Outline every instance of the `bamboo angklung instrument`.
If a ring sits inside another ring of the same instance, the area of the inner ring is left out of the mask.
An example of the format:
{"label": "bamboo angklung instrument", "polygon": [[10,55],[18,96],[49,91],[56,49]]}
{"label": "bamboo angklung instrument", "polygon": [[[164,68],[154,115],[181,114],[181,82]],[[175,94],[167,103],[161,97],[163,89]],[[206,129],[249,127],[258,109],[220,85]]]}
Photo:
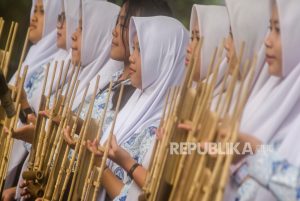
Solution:
{"label": "bamboo angklung instrument", "polygon": [[28,67],[26,66],[22,77],[20,81],[20,86],[17,91],[13,91],[12,95],[15,107],[19,109],[17,109],[17,114],[11,119],[5,118],[4,122],[4,126],[7,126],[8,132],[8,134],[4,133],[4,129],[1,129],[0,132],[1,147],[0,148],[0,191],[1,195],[4,187],[4,186],[9,162],[12,149],[13,141],[12,135],[13,129],[15,129],[16,128],[19,116],[20,108],[20,104],[21,91],[23,88],[24,83],[27,72]]}
{"label": "bamboo angklung instrument", "polygon": [[[28,171],[23,172],[23,179],[28,180],[32,180],[35,182],[30,183],[28,187],[29,191],[33,197],[42,197],[44,193],[44,183],[46,183],[48,178],[48,171],[47,167],[48,161],[52,161],[50,155],[51,157],[51,151],[47,150],[45,159],[48,159],[40,162],[43,164],[41,165],[36,162],[36,157],[40,157],[41,153],[36,151],[39,146],[41,151],[43,149],[43,142],[40,135],[44,132],[46,128],[46,124],[43,124],[43,119],[45,122],[48,118],[38,113],[37,121],[34,136],[34,140],[30,154],[30,157],[28,165]],[[48,76],[48,72],[45,76],[45,82],[43,87],[42,94],[39,111],[44,111],[48,108],[45,107],[47,101],[50,102],[50,97],[46,98],[44,94],[45,94],[45,90]],[[71,77],[70,81],[67,84],[66,95],[68,95],[71,83],[72,84],[71,89],[72,87],[71,93],[74,88],[76,78],[73,77],[75,69],[75,66],[72,70]],[[64,104],[68,104],[71,98],[72,97],[68,96],[67,98],[62,100],[60,109],[64,108]],[[76,76],[78,75],[79,69],[76,69]],[[49,141],[49,145],[51,148],[50,144],[54,144]],[[67,77],[65,73],[64,79]],[[72,77],[75,81],[72,82]],[[50,117],[51,119],[53,114],[52,113]],[[62,116],[62,120],[64,119]],[[46,130],[46,132],[50,132]],[[53,139],[52,137],[49,139]],[[52,86],[49,87],[52,88]],[[52,85],[53,81],[51,84]]]}
{"label": "bamboo angklung instrument", "polygon": [[79,184],[80,183],[76,181],[80,178],[80,173],[81,167],[84,163],[82,162],[85,157],[86,150],[85,149],[85,143],[88,137],[91,140],[90,135],[94,133],[95,130],[97,130],[97,126],[95,122],[92,118],[92,113],[95,99],[98,89],[100,76],[97,76],[97,78],[95,86],[89,107],[85,119],[84,124],[81,129],[78,140],[75,146],[71,159],[70,163],[67,169],[67,174],[64,182],[62,191],[64,192],[66,190],[67,184],[69,181],[72,170],[74,170],[72,179],[70,181],[71,184],[69,193],[68,198],[68,200],[72,200],[75,199],[71,197],[79,197],[79,190],[76,189]]}
{"label": "bamboo angklung instrument", "polygon": [[[95,156],[92,152],[90,163],[89,161],[89,166],[87,171],[83,187],[81,198],[81,200],[86,200],[90,192],[91,191],[93,178],[92,177],[94,172],[93,169],[95,160]],[[106,116],[107,111],[109,103],[110,97],[111,99],[111,95],[113,83],[111,80],[109,87],[108,92],[105,103],[105,106],[101,114],[98,126],[96,141],[100,141],[101,138],[103,133],[103,127]]]}
{"label": "bamboo angklung instrument", "polygon": [[[95,182],[91,182],[94,186],[94,188],[92,192],[88,191],[84,200],[88,200],[96,201],[100,187],[101,187],[101,178],[106,165],[109,150],[112,138],[113,134],[114,136],[114,131],[115,125],[120,108],[122,98],[124,89],[124,85],[122,83],[118,99],[117,104],[111,129],[107,140],[105,145],[104,150],[103,156],[101,162],[101,166],[99,167],[95,167],[95,171],[97,172],[95,179],[96,178]],[[98,149],[103,151],[103,149],[100,145],[98,148]],[[100,140],[100,135],[99,138]]]}
{"label": "bamboo angklung instrument", "polygon": [[0,17],[0,40],[2,35],[4,25],[4,21],[2,17]]}
{"label": "bamboo angklung instrument", "polygon": [[[176,166],[180,160],[180,156],[170,155],[166,154],[169,152],[169,146],[168,142],[171,141],[177,143],[181,142],[186,140],[187,136],[187,132],[177,128],[177,124],[181,122],[184,119],[188,119],[191,114],[193,110],[195,97],[197,92],[192,86],[192,73],[196,67],[195,57],[199,57],[197,53],[199,53],[202,46],[203,38],[197,43],[195,50],[196,49],[193,53],[190,65],[188,66],[186,76],[180,91],[180,97],[178,93],[175,93],[174,102],[175,105],[174,112],[167,121],[166,126],[164,133],[167,139],[162,146],[164,150],[161,154],[162,159],[158,160],[163,168],[161,168],[156,172],[154,176],[163,179],[159,179],[157,183],[154,182],[150,194],[150,200],[157,196],[164,197],[161,199],[166,199],[171,191],[174,180],[173,179],[176,173],[174,169],[169,167]],[[175,139],[171,133],[179,133]],[[187,107],[183,107],[184,104]]]}
{"label": "bamboo angklung instrument", "polygon": [[18,28],[18,23],[14,22],[12,22],[10,28],[8,37],[6,43],[4,51],[4,55],[1,62],[1,67],[3,71],[4,76],[7,77],[9,63],[10,63],[11,56],[13,48],[15,41],[16,35]]}
{"label": "bamboo angklung instrument", "polygon": [[[64,157],[60,158],[61,160],[57,157],[51,171],[51,180],[55,181],[55,183],[53,182],[49,182],[46,188],[47,189],[48,188],[50,193],[52,191],[49,189],[53,189],[53,193],[51,193],[51,195],[47,191],[45,195],[45,200],[52,200],[58,200],[60,196],[64,179],[66,172],[66,167],[69,162],[68,155],[69,157],[71,147],[67,143],[66,144],[62,138],[63,133],[61,133],[60,141],[60,145],[58,147],[57,152],[61,154],[59,155]],[[78,108],[76,117],[75,122],[74,122],[72,127],[71,136],[74,136],[78,123],[80,119],[80,114],[82,110],[85,101],[86,95],[89,87],[89,83],[86,88],[82,97],[81,103]],[[51,196],[53,197],[50,199],[50,195]],[[49,186],[52,185],[54,186]]]}

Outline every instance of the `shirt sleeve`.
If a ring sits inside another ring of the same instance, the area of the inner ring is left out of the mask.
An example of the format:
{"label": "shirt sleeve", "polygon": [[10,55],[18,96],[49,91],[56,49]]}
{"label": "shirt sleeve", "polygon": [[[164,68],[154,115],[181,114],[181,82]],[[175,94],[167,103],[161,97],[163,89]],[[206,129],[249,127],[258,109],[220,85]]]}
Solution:
{"label": "shirt sleeve", "polygon": [[270,191],[281,201],[289,200],[292,201],[300,201],[300,168],[296,167],[291,164],[286,160],[279,155],[276,151],[268,150],[270,151],[263,151],[256,154],[248,158],[248,166],[249,176],[252,178],[262,186]]}

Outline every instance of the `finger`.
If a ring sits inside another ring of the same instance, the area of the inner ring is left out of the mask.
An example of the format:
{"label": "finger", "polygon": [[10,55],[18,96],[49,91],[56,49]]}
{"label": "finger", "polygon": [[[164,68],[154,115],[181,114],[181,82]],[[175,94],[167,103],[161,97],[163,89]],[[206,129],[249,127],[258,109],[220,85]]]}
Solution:
{"label": "finger", "polygon": [[190,124],[180,123],[182,124],[178,124],[178,128],[190,131],[192,130],[192,126]]}

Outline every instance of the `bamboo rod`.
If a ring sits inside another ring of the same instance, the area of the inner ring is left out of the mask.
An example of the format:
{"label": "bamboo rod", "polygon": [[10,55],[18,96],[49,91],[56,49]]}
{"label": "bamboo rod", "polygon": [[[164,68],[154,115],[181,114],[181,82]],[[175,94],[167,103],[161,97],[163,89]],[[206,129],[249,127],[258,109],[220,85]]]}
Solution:
{"label": "bamboo rod", "polygon": [[4,66],[4,73],[5,77],[7,77],[9,64],[10,64],[11,56],[13,47],[15,42],[17,30],[18,30],[18,24],[16,21],[14,24],[13,31],[10,43],[8,49],[8,53],[7,57],[4,57],[5,61]]}
{"label": "bamboo rod", "polygon": [[[99,124],[99,128],[97,132],[98,134],[96,140],[98,141],[101,139],[103,131],[103,127],[105,118],[107,111],[112,90],[113,82],[111,81],[109,86],[109,90],[106,98],[105,105],[103,112],[102,112]],[[92,170],[94,163],[95,158],[95,154],[93,152],[91,158],[89,165],[87,173],[87,176],[85,180],[83,188],[82,197],[81,199],[85,200],[90,189],[91,183],[90,181],[89,183],[89,175],[91,175]]]}
{"label": "bamboo rod", "polygon": [[78,142],[75,147],[74,153],[71,160],[68,168],[66,177],[65,182],[67,182],[70,176],[70,174],[74,164],[77,153],[78,155],[77,161],[72,180],[71,188],[69,193],[68,200],[70,200],[74,191],[75,186],[75,182],[77,177],[79,173],[79,169],[83,152],[85,141],[86,136],[88,129],[88,125],[90,124],[91,120],[92,111],[94,103],[98,88],[99,84],[100,76],[97,76],[96,84],[94,90],[91,101],[89,107],[88,113],[86,118],[86,122],[87,122],[82,133],[81,132],[78,141]]}
{"label": "bamboo rod", "polygon": [[26,51],[28,46],[28,43],[29,39],[28,41],[29,33],[29,28],[28,28],[24,42],[21,55],[19,62],[18,67],[16,74],[15,81],[15,86],[18,87],[18,81],[21,71],[22,66],[24,59]]}
{"label": "bamboo rod", "polygon": [[[65,150],[64,149],[64,154],[62,162],[60,166],[59,172],[57,177],[56,182],[54,186],[54,190],[52,200],[58,200],[60,196],[63,197],[64,192],[59,192],[61,184],[63,177],[64,172],[65,174],[65,169],[67,164],[69,152],[70,152],[70,147],[67,143],[67,146]],[[88,91],[89,87],[89,83],[86,87],[86,88],[82,97],[81,102],[78,109],[75,121],[72,127],[71,136],[72,138],[75,134],[75,133],[78,123],[80,119],[80,115],[85,101],[86,95]],[[62,152],[62,151],[63,150],[59,151]],[[53,169],[55,168],[54,166]]]}
{"label": "bamboo rod", "polygon": [[104,169],[106,165],[106,161],[108,157],[108,153],[110,148],[111,141],[114,134],[115,122],[116,124],[117,117],[119,113],[121,101],[122,99],[124,89],[124,85],[122,83],[118,99],[117,104],[112,125],[107,142],[106,143],[104,154],[102,158],[101,165],[99,169],[98,177],[97,177],[95,189],[93,194],[92,201],[96,201],[96,200],[99,190],[101,183],[101,179]]}
{"label": "bamboo rod", "polygon": [[[43,118],[42,116],[38,114],[36,124],[38,126],[36,126],[34,134],[34,138],[31,151],[29,155],[29,159],[28,166],[27,165],[28,170],[32,170],[34,166],[35,157],[37,150],[37,148],[39,140],[39,135],[38,137],[39,131],[40,129],[38,125],[40,125]],[[46,87],[48,74],[49,70],[49,66],[48,65],[45,71],[45,76],[43,85],[42,90],[41,99],[39,107],[39,111],[43,110],[44,108],[44,95]]]}

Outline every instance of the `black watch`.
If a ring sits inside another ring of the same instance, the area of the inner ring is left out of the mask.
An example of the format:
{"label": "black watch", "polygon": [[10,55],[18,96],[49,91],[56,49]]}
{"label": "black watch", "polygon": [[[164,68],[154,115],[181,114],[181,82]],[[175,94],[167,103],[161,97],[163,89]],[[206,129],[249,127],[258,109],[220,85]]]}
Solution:
{"label": "black watch", "polygon": [[27,124],[27,116],[30,114],[35,114],[35,113],[32,108],[28,107],[29,108],[22,109],[20,112],[19,117],[21,121],[23,124]]}

